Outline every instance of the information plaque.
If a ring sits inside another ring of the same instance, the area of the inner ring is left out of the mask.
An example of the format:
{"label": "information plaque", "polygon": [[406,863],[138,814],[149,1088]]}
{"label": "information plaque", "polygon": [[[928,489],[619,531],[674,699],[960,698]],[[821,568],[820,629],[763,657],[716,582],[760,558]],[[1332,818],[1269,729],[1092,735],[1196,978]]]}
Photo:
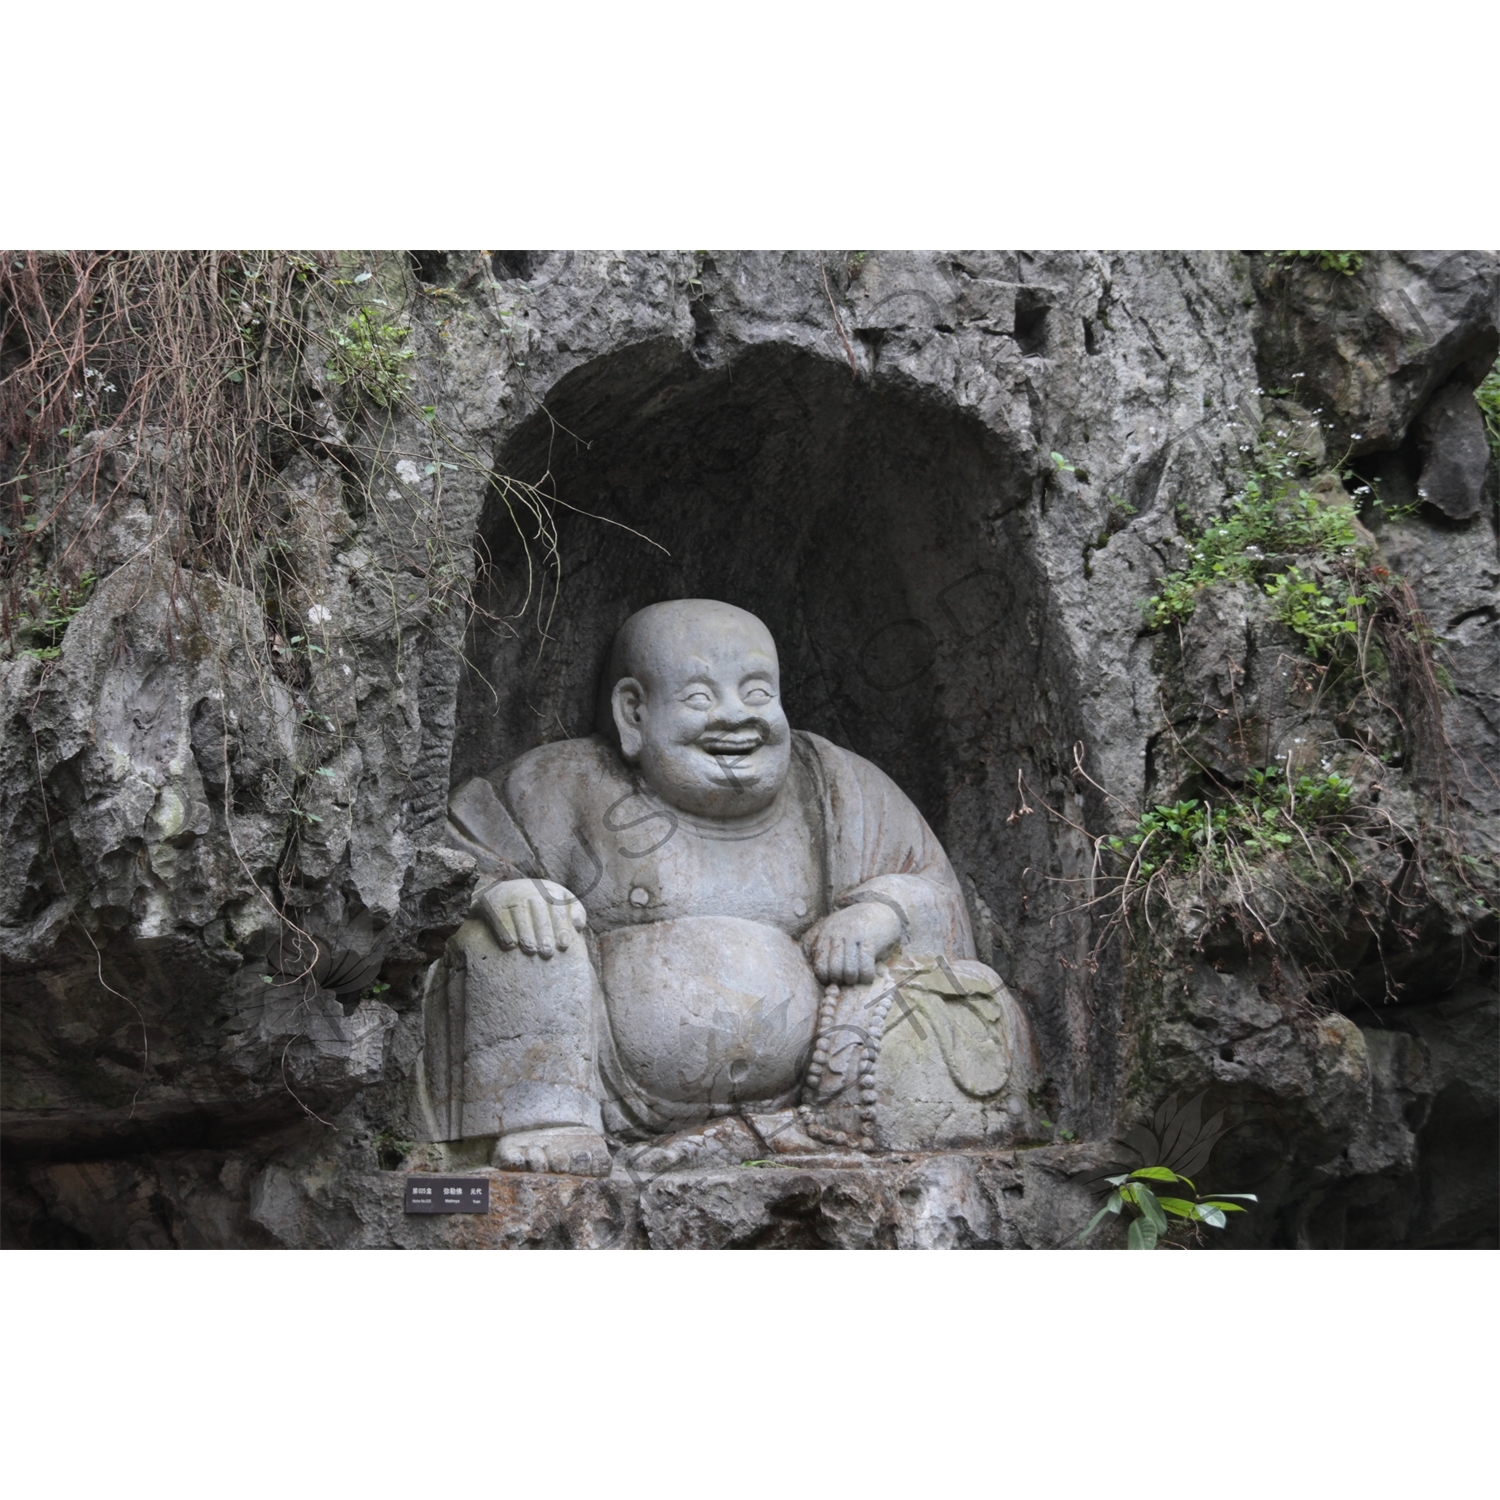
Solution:
{"label": "information plaque", "polygon": [[407,1214],[440,1213],[488,1213],[490,1205],[490,1179],[486,1177],[457,1177],[416,1174],[407,1176],[404,1209]]}

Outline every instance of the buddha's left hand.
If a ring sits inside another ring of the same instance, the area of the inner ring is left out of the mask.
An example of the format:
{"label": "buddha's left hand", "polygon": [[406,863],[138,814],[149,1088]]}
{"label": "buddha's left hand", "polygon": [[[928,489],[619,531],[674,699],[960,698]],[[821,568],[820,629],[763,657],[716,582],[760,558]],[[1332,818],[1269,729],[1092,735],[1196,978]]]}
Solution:
{"label": "buddha's left hand", "polygon": [[835,911],[814,926],[803,938],[803,946],[821,983],[848,985],[874,982],[874,965],[895,947],[902,937],[902,921],[891,908],[881,902],[861,901]]}

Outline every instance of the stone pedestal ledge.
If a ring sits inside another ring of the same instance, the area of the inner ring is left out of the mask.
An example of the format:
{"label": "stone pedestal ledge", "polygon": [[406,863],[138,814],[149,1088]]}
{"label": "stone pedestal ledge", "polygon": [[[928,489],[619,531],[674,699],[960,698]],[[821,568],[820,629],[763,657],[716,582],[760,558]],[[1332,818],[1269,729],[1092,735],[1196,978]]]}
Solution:
{"label": "stone pedestal ledge", "polygon": [[866,1158],[831,1154],[762,1166],[747,1165],[666,1172],[650,1177],[617,1167],[608,1179],[485,1170],[467,1175],[490,1178],[489,1214],[405,1215],[402,1210],[406,1173],[380,1173],[384,1242],[401,1248],[912,1249],[1072,1248],[1098,1202],[1088,1185],[1110,1166],[1110,1149],[1089,1144],[993,1152],[961,1151]]}

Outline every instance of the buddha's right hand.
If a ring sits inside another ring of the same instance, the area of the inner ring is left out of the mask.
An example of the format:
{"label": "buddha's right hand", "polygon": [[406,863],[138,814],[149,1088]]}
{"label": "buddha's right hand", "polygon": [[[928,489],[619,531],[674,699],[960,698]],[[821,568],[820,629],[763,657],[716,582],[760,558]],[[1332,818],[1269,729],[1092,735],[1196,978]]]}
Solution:
{"label": "buddha's right hand", "polygon": [[470,913],[482,919],[502,949],[509,950],[519,947],[523,953],[548,958],[568,949],[576,933],[588,923],[584,907],[566,888],[554,882],[537,879],[500,881],[478,893]]}

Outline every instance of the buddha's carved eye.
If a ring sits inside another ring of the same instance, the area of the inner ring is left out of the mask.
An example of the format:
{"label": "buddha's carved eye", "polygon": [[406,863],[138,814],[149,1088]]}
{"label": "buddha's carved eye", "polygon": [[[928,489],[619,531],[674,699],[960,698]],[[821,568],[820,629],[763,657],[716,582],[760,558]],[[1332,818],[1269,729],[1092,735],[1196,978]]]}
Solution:
{"label": "buddha's carved eye", "polygon": [[705,691],[700,689],[691,692],[684,696],[680,701],[689,707],[698,710],[705,710],[712,706],[712,696]]}
{"label": "buddha's carved eye", "polygon": [[770,701],[773,695],[768,688],[760,684],[756,684],[747,689],[742,696],[742,700],[748,705],[761,705]]}

